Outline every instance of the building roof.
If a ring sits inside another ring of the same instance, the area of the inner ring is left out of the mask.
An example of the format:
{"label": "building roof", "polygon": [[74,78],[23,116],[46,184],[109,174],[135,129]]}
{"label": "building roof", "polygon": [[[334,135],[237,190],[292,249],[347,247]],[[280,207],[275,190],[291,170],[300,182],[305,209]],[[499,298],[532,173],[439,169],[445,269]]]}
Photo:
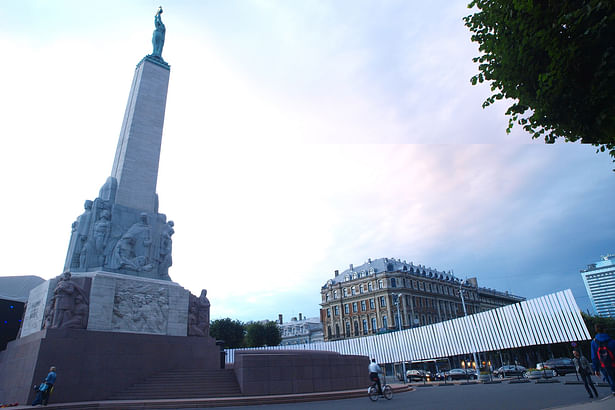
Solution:
{"label": "building roof", "polygon": [[582,273],[589,272],[595,270],[612,267],[615,266],[615,254],[609,254],[601,257],[601,260],[595,263],[588,265],[587,269],[581,270]]}
{"label": "building roof", "polygon": [[37,276],[31,275],[25,276],[18,276],[0,277],[0,299],[10,300],[24,302],[28,301],[29,294],[32,289],[45,281],[45,280]]}
{"label": "building roof", "polygon": [[335,284],[350,280],[383,272],[389,272],[402,271],[413,272],[419,275],[438,279],[454,281],[460,281],[450,272],[439,271],[430,267],[426,267],[422,265],[414,265],[413,262],[408,262],[393,258],[379,258],[374,260],[370,259],[362,265],[355,267],[352,264],[348,269],[326,282],[323,288],[331,284]]}

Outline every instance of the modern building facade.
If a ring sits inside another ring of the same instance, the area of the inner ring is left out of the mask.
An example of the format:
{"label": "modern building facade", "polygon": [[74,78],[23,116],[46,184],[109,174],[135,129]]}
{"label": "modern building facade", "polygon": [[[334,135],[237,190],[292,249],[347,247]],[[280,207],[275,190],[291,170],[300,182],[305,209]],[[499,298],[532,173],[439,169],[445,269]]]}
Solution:
{"label": "modern building facade", "polygon": [[580,271],[594,311],[599,316],[615,318],[615,254],[603,256],[601,260],[595,263],[588,265],[587,268]]}
{"label": "modern building facade", "polygon": [[328,280],[321,290],[321,320],[326,341],[351,338],[427,325],[464,316],[464,303],[467,315],[522,301],[524,298],[495,290],[479,287],[475,277],[463,282],[452,274],[398,259],[380,258],[371,260],[358,267],[351,266],[341,274],[337,270],[333,279]]}
{"label": "modern building facade", "polygon": [[282,315],[279,315],[279,320],[278,325],[280,329],[282,338],[280,344],[281,346],[316,343],[324,341],[323,326],[318,317],[308,318],[303,318],[300,312],[299,319],[293,317],[290,322],[283,323]]}

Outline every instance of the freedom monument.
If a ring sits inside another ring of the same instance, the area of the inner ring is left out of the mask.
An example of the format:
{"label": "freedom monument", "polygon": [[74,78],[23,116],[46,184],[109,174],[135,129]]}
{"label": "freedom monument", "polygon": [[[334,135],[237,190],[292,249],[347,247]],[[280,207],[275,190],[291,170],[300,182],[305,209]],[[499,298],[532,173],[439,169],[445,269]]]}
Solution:
{"label": "freedom monument", "polygon": [[320,351],[236,351],[233,369],[224,369],[224,354],[217,343],[209,334],[210,304],[204,289],[198,297],[171,280],[168,269],[172,266],[172,246],[175,224],[159,211],[156,189],[170,67],[162,57],[166,31],[160,7],[154,18],[153,52],[137,63],[111,173],[94,200],[85,200],[83,213],[74,220],[62,275],[41,284],[30,292],[18,339],[9,343],[6,350],[0,353],[0,401],[28,403],[35,397],[31,385],[40,383],[52,365],[57,367],[58,379],[52,402],[73,402],[114,399],[136,400],[302,393],[349,389],[367,387],[367,357]]}
{"label": "freedom monument", "polygon": [[137,63],[111,173],[94,200],[85,200],[84,211],[73,223],[63,274],[40,285],[31,291],[18,339],[10,344],[0,355],[0,397],[4,401],[29,402],[33,394],[31,386],[42,381],[50,364],[58,367],[58,386],[53,401],[72,401],[101,399],[150,375],[157,370],[180,368],[216,369],[220,367],[220,349],[209,335],[209,303],[204,289],[199,298],[171,280],[173,222],[158,210],[156,187],[170,68],[162,57],[166,29],[161,19],[162,7],[154,17],[153,52]]}

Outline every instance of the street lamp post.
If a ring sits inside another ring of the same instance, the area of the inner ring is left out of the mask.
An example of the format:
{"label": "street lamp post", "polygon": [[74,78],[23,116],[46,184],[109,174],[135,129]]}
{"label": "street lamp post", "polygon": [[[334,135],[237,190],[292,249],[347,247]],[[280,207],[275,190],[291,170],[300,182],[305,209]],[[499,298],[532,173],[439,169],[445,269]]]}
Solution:
{"label": "street lamp post", "polygon": [[[401,331],[402,329],[401,323],[400,306],[400,302],[402,295],[401,293],[400,293],[396,295],[395,304],[397,308],[397,314],[398,330]],[[406,360],[402,359],[402,378],[404,382],[405,384],[406,382],[406,370],[405,361]],[[399,334],[398,337],[400,337]]]}
{"label": "street lamp post", "polygon": [[[468,316],[466,308],[465,301],[463,294],[464,291],[462,287],[464,281],[460,281],[459,291],[463,308],[464,312],[464,316]],[[476,345],[474,342],[473,356],[475,365],[475,369],[477,372],[476,376],[478,381],[480,375],[480,369],[479,364],[477,360],[476,349]]]}

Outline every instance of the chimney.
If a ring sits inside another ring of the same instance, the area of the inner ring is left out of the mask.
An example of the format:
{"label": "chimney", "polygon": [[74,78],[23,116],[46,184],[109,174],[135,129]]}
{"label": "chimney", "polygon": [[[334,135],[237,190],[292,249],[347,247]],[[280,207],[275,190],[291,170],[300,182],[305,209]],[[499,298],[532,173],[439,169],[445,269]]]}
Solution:
{"label": "chimney", "polygon": [[350,264],[349,266],[351,271],[353,271],[353,264]]}
{"label": "chimney", "polygon": [[303,320],[302,319],[302,313],[299,313],[299,321]]}
{"label": "chimney", "polygon": [[336,278],[339,274],[339,270],[335,270],[334,273]]}
{"label": "chimney", "polygon": [[283,324],[283,315],[281,314],[278,315],[278,320],[280,325]]}

